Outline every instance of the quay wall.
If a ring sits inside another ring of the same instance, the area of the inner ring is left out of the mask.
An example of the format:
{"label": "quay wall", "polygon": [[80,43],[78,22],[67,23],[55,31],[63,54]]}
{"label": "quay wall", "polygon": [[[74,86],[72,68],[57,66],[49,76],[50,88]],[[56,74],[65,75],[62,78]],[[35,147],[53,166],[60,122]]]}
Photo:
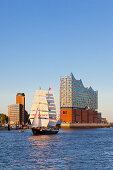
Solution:
{"label": "quay wall", "polygon": [[110,124],[105,124],[99,123],[101,124],[93,123],[61,123],[60,126],[60,128],[82,128],[80,129],[85,128],[83,129],[88,128],[109,128],[110,126]]}

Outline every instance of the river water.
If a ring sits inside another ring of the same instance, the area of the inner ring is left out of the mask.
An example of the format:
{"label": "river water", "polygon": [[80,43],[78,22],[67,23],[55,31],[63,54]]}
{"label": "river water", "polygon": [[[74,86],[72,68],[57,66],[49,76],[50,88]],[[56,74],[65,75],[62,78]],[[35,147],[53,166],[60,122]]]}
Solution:
{"label": "river water", "polygon": [[76,170],[86,170],[86,169],[90,170],[97,169],[101,170],[106,169],[113,169],[113,128],[101,128],[99,129],[77,129],[79,130],[71,129],[61,129],[57,135],[49,135],[33,136],[31,130],[27,129],[22,133],[20,133],[16,130],[6,131],[8,130],[0,130],[0,170],[14,170],[19,169],[23,170],[42,169],[52,169],[59,170],[57,169]]}

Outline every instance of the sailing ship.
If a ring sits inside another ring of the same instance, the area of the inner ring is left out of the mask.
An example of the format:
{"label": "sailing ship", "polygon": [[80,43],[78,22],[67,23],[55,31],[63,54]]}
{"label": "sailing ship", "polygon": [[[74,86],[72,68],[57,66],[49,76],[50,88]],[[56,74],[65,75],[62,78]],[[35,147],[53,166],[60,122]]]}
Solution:
{"label": "sailing ship", "polygon": [[49,87],[49,90],[37,90],[36,91],[33,99],[31,111],[30,118],[32,125],[32,131],[34,135],[43,134],[54,134],[58,133],[59,129],[57,126],[57,112],[55,98],[54,93],[52,90],[51,92]]}

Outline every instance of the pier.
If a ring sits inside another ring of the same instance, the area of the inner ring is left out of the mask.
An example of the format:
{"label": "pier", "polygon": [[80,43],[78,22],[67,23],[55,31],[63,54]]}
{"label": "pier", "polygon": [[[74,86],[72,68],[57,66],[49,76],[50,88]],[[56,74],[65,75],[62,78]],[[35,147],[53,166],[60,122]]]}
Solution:
{"label": "pier", "polygon": [[106,124],[100,123],[101,124],[93,123],[61,123],[60,126],[60,128],[82,128],[80,129],[85,128],[83,129],[88,128],[108,128],[112,126],[110,124]]}

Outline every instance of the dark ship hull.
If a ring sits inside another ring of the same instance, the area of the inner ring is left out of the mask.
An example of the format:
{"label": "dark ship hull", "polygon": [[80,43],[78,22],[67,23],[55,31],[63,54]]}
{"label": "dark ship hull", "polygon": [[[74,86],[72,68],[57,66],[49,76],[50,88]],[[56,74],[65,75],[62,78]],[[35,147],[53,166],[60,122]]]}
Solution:
{"label": "dark ship hull", "polygon": [[32,128],[33,135],[46,135],[57,134],[59,130],[59,128],[53,128],[55,129],[51,128],[47,129],[39,128]]}

